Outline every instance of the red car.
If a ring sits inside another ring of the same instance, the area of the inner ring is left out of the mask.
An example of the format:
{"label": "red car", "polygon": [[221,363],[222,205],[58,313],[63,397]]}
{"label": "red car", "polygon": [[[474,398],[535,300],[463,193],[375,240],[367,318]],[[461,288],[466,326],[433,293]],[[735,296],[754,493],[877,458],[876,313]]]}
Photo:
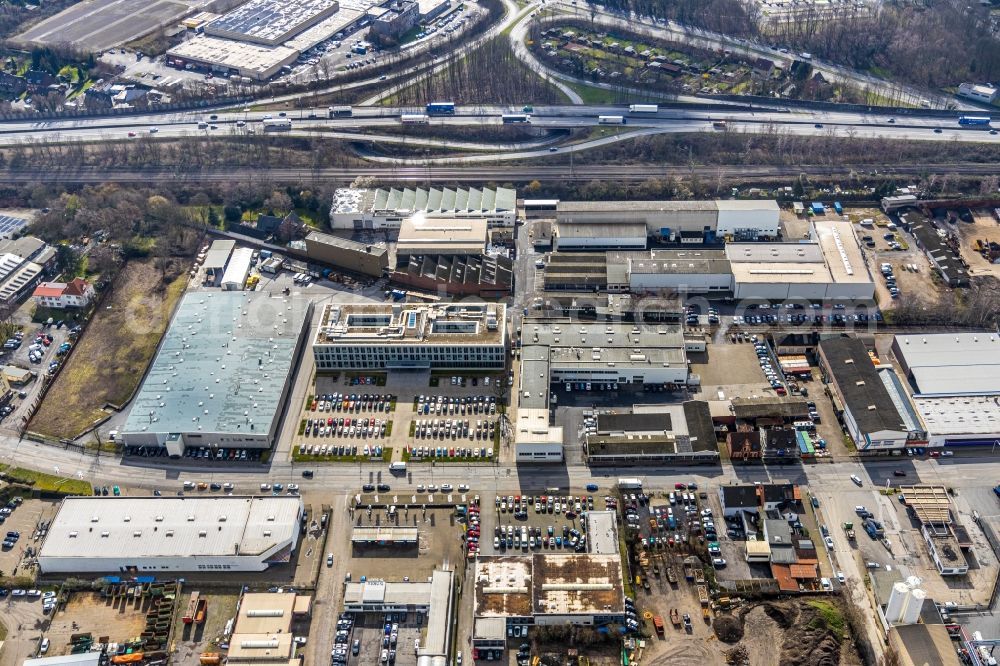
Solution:
{"label": "red car", "polygon": [[684,483],[679,482],[675,483],[675,490],[686,490],[687,487],[685,483]]}
{"label": "red car", "polygon": [[941,453],[938,451],[934,450],[929,452],[930,457],[940,457]]}

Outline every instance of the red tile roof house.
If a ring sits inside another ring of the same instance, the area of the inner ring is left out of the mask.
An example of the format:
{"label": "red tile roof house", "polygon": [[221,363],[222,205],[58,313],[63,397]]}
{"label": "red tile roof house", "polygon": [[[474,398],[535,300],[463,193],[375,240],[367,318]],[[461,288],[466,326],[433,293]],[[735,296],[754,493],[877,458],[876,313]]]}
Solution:
{"label": "red tile roof house", "polygon": [[46,282],[38,285],[32,295],[37,304],[41,306],[55,308],[84,307],[88,305],[95,295],[94,289],[87,281],[80,278],[76,278],[67,283],[53,282]]}

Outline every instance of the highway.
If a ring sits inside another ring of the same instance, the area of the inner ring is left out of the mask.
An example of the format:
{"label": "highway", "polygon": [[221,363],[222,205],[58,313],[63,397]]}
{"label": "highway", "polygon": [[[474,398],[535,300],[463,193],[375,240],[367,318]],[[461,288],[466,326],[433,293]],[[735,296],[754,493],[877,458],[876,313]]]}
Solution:
{"label": "highway", "polygon": [[[454,115],[433,116],[412,132],[400,121],[400,114],[416,111],[412,108],[360,107],[352,117],[326,118],[326,109],[303,109],[288,115],[292,129],[271,132],[275,135],[307,136],[422,147],[456,151],[463,154],[424,158],[368,157],[373,162],[398,165],[489,164],[504,161],[524,161],[548,157],[555,152],[580,152],[645,136],[674,133],[717,132],[712,122],[724,120],[730,132],[883,139],[912,141],[999,143],[1000,137],[996,130],[959,126],[957,116],[952,120],[917,114],[898,118],[857,112],[734,108],[723,113],[672,108],[653,114],[629,114],[626,107],[607,105],[537,106],[531,115],[530,127],[548,130],[577,130],[607,126],[610,133],[563,145],[553,145],[561,137],[551,136],[525,141],[479,141],[422,136],[419,128],[447,126],[480,127],[502,125],[501,114],[513,111],[509,106],[478,105],[457,108]],[[13,121],[0,123],[0,146],[14,146],[47,141],[55,143],[139,140],[142,136],[159,139],[222,136],[236,137],[264,133],[261,121],[274,114],[261,111],[220,111],[213,114],[198,112],[72,119],[39,122]],[[600,116],[624,116],[624,125],[604,125]],[[211,125],[199,130],[199,122]],[[393,133],[379,131],[392,127]]]}

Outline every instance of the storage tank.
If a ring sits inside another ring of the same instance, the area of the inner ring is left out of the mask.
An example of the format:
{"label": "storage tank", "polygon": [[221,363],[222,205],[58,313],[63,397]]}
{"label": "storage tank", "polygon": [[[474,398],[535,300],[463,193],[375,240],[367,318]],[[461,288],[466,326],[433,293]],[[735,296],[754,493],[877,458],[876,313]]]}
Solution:
{"label": "storage tank", "polygon": [[926,598],[926,592],[921,589],[911,589],[909,596],[909,600],[904,610],[903,615],[899,623],[908,625],[917,623],[919,619],[923,604]]}
{"label": "storage tank", "polygon": [[885,611],[885,617],[890,624],[897,624],[904,613],[910,591],[910,587],[905,583],[900,581],[893,585]]}

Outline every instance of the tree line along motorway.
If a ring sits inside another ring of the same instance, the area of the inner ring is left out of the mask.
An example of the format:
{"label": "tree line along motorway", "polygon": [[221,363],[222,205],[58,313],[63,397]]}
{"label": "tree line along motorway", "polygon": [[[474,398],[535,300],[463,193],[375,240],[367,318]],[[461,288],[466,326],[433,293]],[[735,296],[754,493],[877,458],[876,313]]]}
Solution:
{"label": "tree line along motorway", "polygon": [[[489,180],[538,181],[564,180],[579,181],[607,178],[635,181],[643,181],[659,177],[706,176],[731,178],[776,177],[795,176],[803,173],[815,176],[845,176],[858,171],[858,167],[801,164],[792,166],[741,165],[685,166],[656,165],[579,165],[572,167],[563,164],[550,166],[428,167],[299,168],[279,167],[238,168],[226,167],[191,169],[179,172],[172,168],[128,169],[79,167],[34,169],[0,169],[0,179],[10,183],[54,182],[75,183],[117,182],[122,183],[219,182],[265,177],[276,182],[337,182],[350,181],[359,176],[367,176],[403,182],[427,181],[436,179],[469,182]],[[995,174],[996,166],[988,164],[944,163],[922,164],[915,165],[869,165],[865,167],[881,174],[914,176],[930,173],[946,173],[975,176]]]}

